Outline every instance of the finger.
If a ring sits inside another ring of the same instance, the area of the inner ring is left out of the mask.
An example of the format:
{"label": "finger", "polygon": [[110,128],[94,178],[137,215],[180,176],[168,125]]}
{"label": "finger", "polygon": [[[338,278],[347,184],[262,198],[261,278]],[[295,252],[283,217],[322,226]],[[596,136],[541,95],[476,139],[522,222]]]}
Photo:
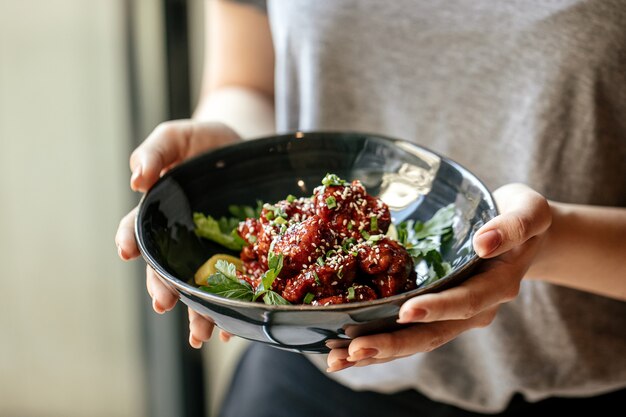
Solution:
{"label": "finger", "polygon": [[375,364],[380,364],[393,361],[394,360],[399,359],[410,356],[412,355],[403,355],[405,356],[400,356],[385,358],[373,358],[365,359],[354,362],[353,361],[353,366],[356,367],[362,367]]}
{"label": "finger", "polygon": [[209,340],[212,334],[214,327],[213,322],[188,307],[189,325],[190,334],[189,338],[189,342],[191,346],[197,349],[201,348],[203,343]]}
{"label": "finger", "polygon": [[348,349],[349,356],[345,360],[362,365],[382,362],[407,356],[420,352],[429,352],[443,345],[456,337],[463,332],[473,328],[485,327],[493,321],[498,307],[493,307],[467,320],[453,320],[413,325],[409,327],[392,332],[359,337],[353,340]]}
{"label": "finger", "polygon": [[115,242],[118,249],[118,255],[123,260],[129,260],[139,256],[139,251],[136,242],[134,232],[134,226],[137,208],[135,208],[125,216],[121,220],[118,227],[115,238]]}
{"label": "finger", "polygon": [[474,276],[460,285],[438,293],[426,294],[409,299],[400,307],[398,322],[403,323],[428,322],[447,320],[464,320],[470,318],[494,305],[509,301],[516,297],[519,291],[520,280],[516,276],[521,275],[512,271],[515,267],[495,260],[500,264],[498,268],[491,268]]}
{"label": "finger", "polygon": [[551,223],[551,212],[548,202],[542,195],[522,184],[510,184],[495,191],[494,196],[501,213],[479,229],[473,238],[473,245],[476,252],[482,258],[492,258],[508,251],[512,248],[522,244],[531,238],[546,231]]}
{"label": "finger", "polygon": [[521,280],[537,250],[539,242],[537,239],[532,239],[524,245],[487,262],[479,269],[477,274],[457,286],[438,293],[426,294],[414,297],[406,301],[400,308],[398,323],[432,322],[443,320],[460,320],[467,319],[493,306],[513,300],[519,293]]}
{"label": "finger", "polygon": [[349,353],[347,348],[337,348],[331,350],[328,355],[327,362],[328,367],[326,372],[336,372],[345,369],[354,365],[354,363],[347,360]]}
{"label": "finger", "polygon": [[190,157],[212,148],[232,143],[240,139],[237,133],[222,123],[210,122],[200,122],[189,120],[176,120],[161,123],[131,155],[130,160],[131,178],[130,185],[133,190],[145,192],[154,184],[165,171],[176,164]]}
{"label": "finger", "polygon": [[158,179],[163,169],[182,160],[183,156],[187,154],[189,146],[192,129],[192,122],[188,120],[178,120],[161,123],[150,134],[131,155],[130,160],[130,168],[132,173],[130,184],[132,190],[146,192]]}
{"label": "finger", "polygon": [[162,314],[173,309],[179,297],[161,281],[154,270],[150,266],[146,266],[146,285],[148,292],[151,296],[154,311],[160,314]]}
{"label": "finger", "polygon": [[229,333],[222,330],[220,330],[219,336],[221,341],[224,342],[228,342],[232,338],[232,334]]}

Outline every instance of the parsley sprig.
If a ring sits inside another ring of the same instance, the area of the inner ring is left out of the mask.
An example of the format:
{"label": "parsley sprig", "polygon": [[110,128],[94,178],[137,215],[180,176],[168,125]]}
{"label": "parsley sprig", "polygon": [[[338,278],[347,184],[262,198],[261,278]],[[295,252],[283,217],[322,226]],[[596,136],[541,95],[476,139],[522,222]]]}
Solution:
{"label": "parsley sprig", "polygon": [[222,260],[217,261],[215,267],[217,272],[207,278],[207,285],[199,287],[202,290],[223,297],[248,301],[257,301],[261,296],[265,304],[272,305],[286,305],[290,303],[277,293],[271,289],[272,284],[278,276],[283,266],[283,254],[276,255],[270,250],[268,257],[268,265],[269,269],[262,275],[258,286],[255,291],[250,283],[238,277],[236,271],[236,267],[232,263]]}
{"label": "parsley sprig", "polygon": [[426,284],[443,277],[449,273],[451,269],[451,265],[443,260],[441,253],[441,246],[452,238],[453,230],[453,224],[455,213],[454,205],[451,204],[440,209],[428,220],[424,222],[412,220],[408,220],[400,223],[396,226],[398,237],[398,242],[403,245],[414,259],[416,265],[420,262],[424,261],[428,267],[428,272],[423,281],[422,286]]}

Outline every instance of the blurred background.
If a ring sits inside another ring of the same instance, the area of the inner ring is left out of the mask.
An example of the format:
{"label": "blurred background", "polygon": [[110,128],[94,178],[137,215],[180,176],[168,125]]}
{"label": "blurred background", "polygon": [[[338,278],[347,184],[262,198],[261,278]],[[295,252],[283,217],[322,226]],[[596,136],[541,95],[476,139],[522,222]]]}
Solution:
{"label": "blurred background", "polygon": [[117,256],[114,236],[119,221],[140,199],[128,189],[130,152],[160,121],[190,116],[199,88],[203,43],[203,0],[1,0],[0,5],[0,292],[0,417],[55,416],[212,416],[227,385],[232,362],[245,344],[238,339],[227,344],[212,341],[199,352],[187,347],[186,309],[162,316],[153,313],[144,286],[144,261],[121,262]]}

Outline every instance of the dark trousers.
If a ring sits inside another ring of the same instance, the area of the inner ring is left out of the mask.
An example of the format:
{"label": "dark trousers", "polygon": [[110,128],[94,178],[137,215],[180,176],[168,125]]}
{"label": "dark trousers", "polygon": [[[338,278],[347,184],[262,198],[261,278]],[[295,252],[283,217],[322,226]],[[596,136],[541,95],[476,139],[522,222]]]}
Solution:
{"label": "dark trousers", "polygon": [[[486,415],[465,411],[456,407],[432,401],[415,391],[409,390],[390,395],[366,391],[354,391],[332,380],[300,354],[281,350],[258,343],[252,343],[245,352],[237,368],[222,407],[220,417],[318,417],[322,416],[355,417],[416,417],[477,417]],[[520,396],[515,396],[505,412],[495,415],[509,417],[590,415],[607,416],[623,416],[626,409],[626,389],[612,393],[589,398],[553,398],[535,403],[528,403]]]}

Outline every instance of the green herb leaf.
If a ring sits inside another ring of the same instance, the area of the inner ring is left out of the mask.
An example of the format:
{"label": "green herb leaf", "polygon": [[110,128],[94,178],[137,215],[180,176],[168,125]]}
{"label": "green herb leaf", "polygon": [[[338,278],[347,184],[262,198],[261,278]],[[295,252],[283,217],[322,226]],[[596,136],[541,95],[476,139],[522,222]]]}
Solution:
{"label": "green herb leaf", "polygon": [[398,242],[403,245],[414,259],[416,265],[420,262],[425,262],[428,267],[428,274],[420,285],[426,285],[447,275],[451,271],[451,266],[448,262],[444,262],[441,253],[441,244],[452,237],[455,212],[454,205],[451,204],[440,209],[428,220],[424,222],[409,220],[402,222],[396,226],[398,237]]}
{"label": "green herb leaf", "polygon": [[287,224],[287,220],[285,218],[281,217],[277,217],[274,221],[274,223],[281,225],[283,225]]}
{"label": "green herb leaf", "polygon": [[416,257],[425,257],[429,252],[434,251],[439,251],[440,247],[440,236],[430,236],[421,240],[417,240],[412,243],[408,245],[407,250],[411,256]]}
{"label": "green herb leaf", "polygon": [[241,280],[234,280],[219,272],[212,275],[207,279],[207,286],[201,286],[200,289],[209,293],[228,298],[248,301],[252,301],[253,294],[253,290],[251,285],[245,281]]}
{"label": "green herb leaf", "polygon": [[220,258],[215,265],[215,269],[222,274],[228,278],[235,281],[239,281],[236,272],[236,267],[233,263],[226,261]]}
{"label": "green herb leaf", "polygon": [[378,218],[375,216],[374,216],[370,218],[370,231],[374,232],[378,230]]}
{"label": "green herb leaf", "polygon": [[270,305],[289,305],[290,303],[285,299],[277,293],[273,291],[267,291],[264,295],[263,300],[265,304]]}
{"label": "green herb leaf", "polygon": [[278,276],[283,266],[283,255],[281,254],[276,255],[272,250],[273,248],[273,244],[270,245],[270,250],[268,253],[268,265],[269,269],[261,276],[260,283],[257,288],[253,296],[253,301],[254,301],[271,290],[271,287],[273,283]]}
{"label": "green herb leaf", "polygon": [[270,290],[273,283],[277,276],[277,275],[274,269],[270,269],[264,273],[261,277],[260,285],[259,286],[257,292],[263,291],[266,290]]}
{"label": "green herb leaf", "polygon": [[273,213],[272,218],[268,217],[268,214],[266,214],[266,219],[270,220],[274,218],[282,217],[286,219],[288,217],[283,208],[278,206],[266,203],[261,207],[264,209],[269,213],[269,212]]}
{"label": "green herb leaf", "polygon": [[347,297],[348,300],[354,300],[355,298],[355,288],[352,286],[348,288],[348,292]]}
{"label": "green herb leaf", "polygon": [[282,269],[283,265],[283,256],[280,252],[278,255],[274,252],[273,251],[273,244],[272,244],[268,253],[268,267],[269,269],[273,269],[276,271],[276,275],[278,275]]}
{"label": "green herb leaf", "polygon": [[340,266],[337,272],[337,277],[340,279],[342,279],[344,274],[343,267],[344,266]]}
{"label": "green herb leaf", "polygon": [[419,231],[417,228],[418,225],[416,223],[415,236],[416,239],[422,239],[431,236],[441,236],[451,232],[451,231],[455,214],[454,204],[451,204],[440,209],[427,221],[419,226]]}
{"label": "green herb leaf", "polygon": [[308,292],[305,296],[303,300],[304,305],[305,304],[309,304],[313,301],[314,297],[315,297],[313,293]]}
{"label": "green herb leaf", "polygon": [[328,196],[325,201],[329,209],[333,209],[333,208],[337,207],[336,199],[332,196]]}
{"label": "green herb leaf", "polygon": [[340,178],[335,174],[333,174],[327,173],[325,177],[322,179],[321,183],[325,186],[342,186],[346,184],[346,181]]}
{"label": "green herb leaf", "polygon": [[242,221],[248,218],[258,218],[260,214],[263,204],[260,200],[257,200],[257,206],[258,207],[254,208],[248,205],[229,205],[228,208],[229,213],[238,221]]}
{"label": "green herb leaf", "polygon": [[351,237],[346,239],[345,239],[342,244],[342,248],[343,252],[348,253],[350,253],[350,249],[356,244],[356,239],[355,239]]}
{"label": "green herb leaf", "polygon": [[318,285],[321,285],[321,282],[317,273],[314,269],[313,271],[315,283]]}
{"label": "green herb leaf", "polygon": [[367,239],[365,243],[371,246],[375,245],[376,243],[377,242],[383,238],[384,238],[384,235],[382,234],[377,234],[373,235],[368,235]]}
{"label": "green herb leaf", "polygon": [[245,241],[238,236],[232,235],[237,233],[236,229],[239,223],[236,219],[221,218],[219,221],[210,216],[206,216],[201,213],[195,212],[193,215],[193,219],[195,226],[195,231],[196,235],[218,243],[228,249],[239,251],[245,246]]}

